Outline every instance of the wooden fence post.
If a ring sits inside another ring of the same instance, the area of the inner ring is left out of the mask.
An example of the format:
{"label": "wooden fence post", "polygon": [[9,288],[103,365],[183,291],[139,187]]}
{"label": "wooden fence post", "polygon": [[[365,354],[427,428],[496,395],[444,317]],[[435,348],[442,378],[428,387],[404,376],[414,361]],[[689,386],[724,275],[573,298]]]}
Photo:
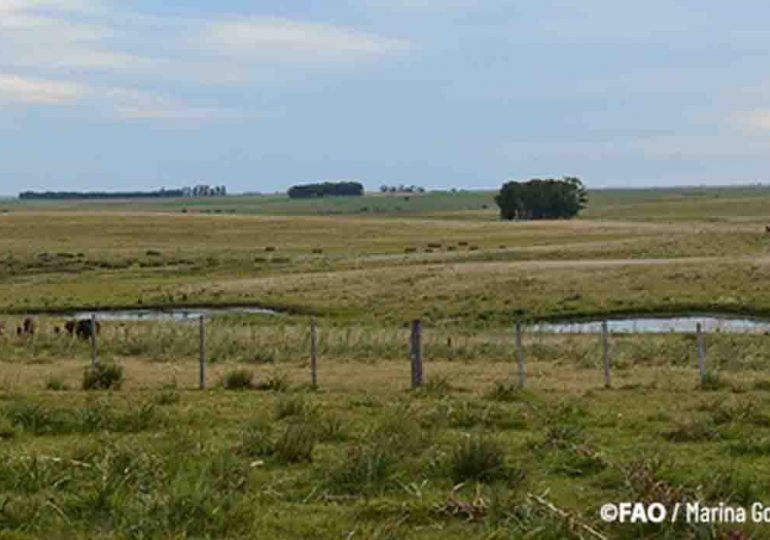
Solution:
{"label": "wooden fence post", "polygon": [[521,323],[517,322],[515,326],[515,355],[518,368],[519,387],[523,388],[525,384],[525,372],[523,352],[521,329]]}
{"label": "wooden fence post", "polygon": [[609,348],[608,329],[608,325],[607,321],[602,321],[602,335],[603,357],[604,379],[605,384],[605,388],[611,388],[611,374],[610,369]]}
{"label": "wooden fence post", "polygon": [[98,365],[97,348],[97,336],[96,317],[95,313],[92,313],[90,322],[91,346],[91,361],[92,369],[96,369]]}
{"label": "wooden fence post", "polygon": [[311,367],[311,381],[313,387],[317,387],[318,382],[317,377],[317,323],[315,317],[312,317],[310,331],[311,331],[310,338]]}
{"label": "wooden fence post", "polygon": [[423,383],[422,353],[421,348],[421,322],[419,319],[412,322],[412,329],[410,342],[411,346],[412,389],[420,387]]}
{"label": "wooden fence post", "polygon": [[703,334],[702,327],[702,323],[696,323],[696,339],[698,362],[698,366],[700,375],[701,383],[705,381],[706,377],[705,360],[705,351]]}
{"label": "wooden fence post", "polygon": [[206,346],[205,323],[205,316],[201,315],[199,319],[199,390],[206,390]]}

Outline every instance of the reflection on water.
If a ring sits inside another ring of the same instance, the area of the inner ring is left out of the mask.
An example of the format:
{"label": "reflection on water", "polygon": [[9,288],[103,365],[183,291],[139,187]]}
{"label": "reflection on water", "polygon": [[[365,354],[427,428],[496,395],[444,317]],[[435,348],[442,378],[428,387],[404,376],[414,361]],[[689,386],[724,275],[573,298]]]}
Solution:
{"label": "reflection on water", "polygon": [[276,314],[274,310],[254,307],[224,307],[222,308],[187,308],[160,310],[156,309],[143,309],[109,310],[89,312],[79,312],[71,315],[75,318],[88,318],[94,313],[99,320],[110,321],[171,321],[184,322],[198,319],[202,316],[207,317],[225,314]]}
{"label": "reflection on water", "polygon": [[[770,331],[770,321],[757,319],[733,318],[726,316],[686,316],[682,317],[658,318],[633,318],[607,319],[609,331],[617,333],[644,333],[695,332],[697,322],[701,322],[704,332],[746,333],[758,333]],[[601,333],[601,320],[597,321],[569,322],[540,323],[529,327],[534,330],[553,333]]]}

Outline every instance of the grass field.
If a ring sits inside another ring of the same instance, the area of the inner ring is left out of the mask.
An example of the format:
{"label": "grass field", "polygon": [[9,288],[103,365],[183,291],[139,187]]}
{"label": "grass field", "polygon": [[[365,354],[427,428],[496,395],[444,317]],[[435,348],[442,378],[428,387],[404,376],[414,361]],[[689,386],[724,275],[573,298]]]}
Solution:
{"label": "grass field", "polygon": [[[597,510],[605,502],[694,500],[741,505],[770,498],[765,476],[770,452],[770,348],[765,335],[707,335],[708,385],[699,388],[693,335],[612,336],[613,388],[603,389],[598,337],[526,334],[527,389],[516,390],[510,325],[518,319],[700,311],[770,314],[770,235],[765,233],[770,190],[762,188],[694,189],[592,191],[590,208],[575,221],[504,223],[497,220],[491,193],[456,193],[303,201],[254,196],[194,201],[22,203],[4,200],[0,206],[0,410],[0,538],[770,538],[767,526],[720,526],[712,525],[614,526],[600,523]],[[105,323],[99,340],[101,362],[121,365],[125,380],[120,390],[82,390],[89,344],[54,332],[68,317],[58,310],[185,305],[259,305],[284,311],[277,315],[220,317],[208,324],[209,391],[197,392],[197,338],[194,324]],[[425,322],[426,387],[409,391],[408,321],[418,317]],[[320,388],[308,386],[309,314],[319,318]],[[41,312],[35,336],[16,336],[15,329],[28,312]]]}

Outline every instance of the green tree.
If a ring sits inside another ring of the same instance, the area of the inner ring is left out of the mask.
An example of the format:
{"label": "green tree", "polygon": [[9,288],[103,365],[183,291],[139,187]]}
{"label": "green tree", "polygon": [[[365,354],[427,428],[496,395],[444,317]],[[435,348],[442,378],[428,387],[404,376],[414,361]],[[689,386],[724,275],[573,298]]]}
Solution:
{"label": "green tree", "polygon": [[495,198],[500,210],[501,219],[511,220],[550,219],[568,219],[577,216],[587,203],[587,193],[580,179],[576,177],[565,177],[561,179],[533,179],[526,182],[511,181],[504,184]]}

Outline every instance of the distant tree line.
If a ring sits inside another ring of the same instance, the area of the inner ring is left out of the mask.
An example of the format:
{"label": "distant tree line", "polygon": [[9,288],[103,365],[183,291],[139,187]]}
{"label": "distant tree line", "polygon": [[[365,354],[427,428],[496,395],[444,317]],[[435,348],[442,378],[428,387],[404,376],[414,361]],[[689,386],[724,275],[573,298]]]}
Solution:
{"label": "distant tree line", "polygon": [[329,182],[317,183],[293,186],[288,191],[289,198],[316,198],[330,196],[362,196],[364,193],[364,186],[358,182],[344,182]]}
{"label": "distant tree line", "polygon": [[580,179],[575,177],[565,177],[561,179],[533,179],[526,182],[511,181],[504,184],[499,192],[495,197],[495,201],[499,207],[501,218],[509,220],[564,219],[575,218],[587,203],[587,193]]}
{"label": "distant tree line", "polygon": [[383,193],[425,193],[425,188],[420,186],[399,184],[398,186],[394,185],[381,185],[379,189]]}
{"label": "distant tree line", "polygon": [[103,192],[99,191],[84,192],[80,191],[48,191],[44,192],[26,191],[19,194],[19,199],[26,200],[60,200],[83,199],[130,199],[163,198],[198,197],[223,196],[227,193],[225,186],[219,186],[197,185],[199,186],[176,189],[163,189],[152,191]]}

